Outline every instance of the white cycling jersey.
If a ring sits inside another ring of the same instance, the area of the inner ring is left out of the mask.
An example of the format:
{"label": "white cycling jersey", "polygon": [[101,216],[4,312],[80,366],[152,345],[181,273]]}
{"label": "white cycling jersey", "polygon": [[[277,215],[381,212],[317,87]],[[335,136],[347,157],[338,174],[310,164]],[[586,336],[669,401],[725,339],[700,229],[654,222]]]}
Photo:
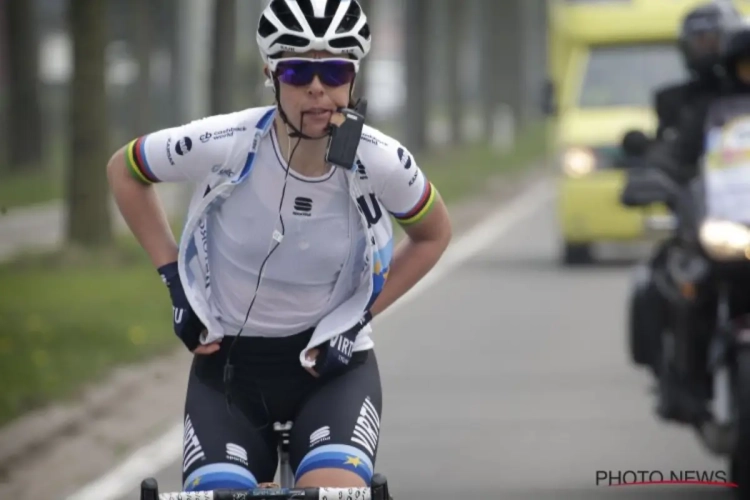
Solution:
{"label": "white cycling jersey", "polygon": [[[381,290],[388,273],[392,252],[392,231],[386,211],[402,224],[416,223],[429,212],[437,195],[408,151],[398,141],[366,125],[359,146],[356,164],[349,170],[336,168],[323,178],[306,179],[290,171],[282,215],[284,223],[284,239],[266,265],[258,294],[243,335],[279,336],[293,334],[317,325],[309,349],[353,326]],[[238,332],[254,292],[259,269],[272,244],[272,232],[281,230],[278,209],[286,166],[271,128],[275,107],[264,107],[209,117],[178,127],[158,131],[132,141],[127,148],[128,165],[136,177],[145,182],[189,182],[197,184],[180,247],[180,274],[192,307],[210,331],[205,343]],[[355,342],[355,351],[372,347],[367,327]]]}
{"label": "white cycling jersey", "polygon": [[[312,327],[337,304],[332,302],[333,288],[351,250],[349,202],[345,173],[336,167],[320,178],[305,178],[290,170],[281,215],[284,225],[284,240],[267,262],[257,297],[245,323],[248,308],[255,291],[261,264],[268,254],[273,231],[281,226],[278,214],[286,170],[273,129],[270,141],[263,141],[259,147],[259,160],[251,175],[251,181],[239,186],[228,200],[213,215],[215,231],[209,243],[209,261],[214,274],[224,280],[214,290],[213,301],[219,320],[228,332],[243,329],[243,335],[273,336],[293,335]],[[353,293],[353,285],[347,293]]]}

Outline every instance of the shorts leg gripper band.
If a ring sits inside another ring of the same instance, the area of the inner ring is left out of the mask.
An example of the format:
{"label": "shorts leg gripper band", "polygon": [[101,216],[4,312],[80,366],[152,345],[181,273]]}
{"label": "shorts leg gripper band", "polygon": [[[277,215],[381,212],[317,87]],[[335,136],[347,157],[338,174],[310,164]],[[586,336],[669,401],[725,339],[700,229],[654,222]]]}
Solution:
{"label": "shorts leg gripper band", "polygon": [[308,453],[302,460],[295,474],[297,480],[306,473],[312,470],[327,468],[337,468],[351,471],[357,473],[369,486],[373,473],[373,466],[371,460],[364,452],[353,446],[332,444],[319,447]]}
{"label": "shorts leg gripper band", "polygon": [[217,463],[200,467],[191,473],[185,481],[182,489],[187,492],[194,491],[203,491],[221,488],[238,489],[254,489],[257,485],[257,481],[252,473],[248,470],[238,465],[230,463]]}

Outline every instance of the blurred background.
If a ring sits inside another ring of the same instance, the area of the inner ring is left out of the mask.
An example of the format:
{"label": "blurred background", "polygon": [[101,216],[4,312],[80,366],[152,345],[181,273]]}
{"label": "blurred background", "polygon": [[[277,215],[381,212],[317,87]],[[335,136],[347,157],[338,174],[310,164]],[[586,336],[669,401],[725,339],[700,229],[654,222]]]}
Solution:
{"label": "blurred background", "polygon": [[[71,169],[97,169],[96,165],[83,165],[72,158],[72,118],[77,115],[74,96],[76,74],[81,78],[80,106],[101,139],[100,155],[108,153],[134,136],[208,115],[271,103],[270,91],[264,88],[254,32],[263,0],[105,0],[98,2],[59,0],[6,0],[2,5],[3,34],[2,41],[0,159],[0,201],[7,207],[33,201],[64,195],[64,180]],[[482,123],[499,122],[501,141],[511,140],[513,130],[539,117],[539,99],[545,67],[545,12],[543,0],[525,2],[382,0],[366,2],[375,41],[357,92],[370,98],[371,122],[403,137],[415,152],[435,144],[456,143],[468,140],[485,140]],[[507,26],[498,27],[492,18],[503,19]],[[82,48],[76,59],[76,41]]]}
{"label": "blurred background", "polygon": [[[374,42],[354,92],[369,99],[368,122],[404,142],[453,210],[457,227],[473,206],[472,222],[486,215],[535,176],[553,181],[558,199],[538,191],[485,232],[508,236],[477,252],[465,267],[385,322],[387,333],[379,345],[388,411],[382,458],[402,497],[429,498],[495,498],[497,481],[516,491],[536,491],[527,498],[542,498],[535,485],[570,487],[571,498],[581,499],[578,488],[594,486],[595,469],[718,467],[682,433],[664,431],[652,418],[647,384],[627,361],[624,339],[627,270],[598,265],[570,270],[565,266],[597,263],[591,247],[600,242],[644,242],[643,213],[618,205],[622,176],[615,163],[623,133],[634,128],[652,132],[656,121],[650,103],[654,89],[686,77],[675,42],[681,18],[698,0],[360,0],[369,18]],[[111,154],[135,136],[214,114],[273,103],[270,89],[265,89],[255,39],[257,20],[266,0],[0,0],[0,381],[0,498],[51,498],[48,489],[87,482],[156,430],[135,423],[161,412],[170,421],[181,416],[187,365],[165,360],[163,371],[149,379],[158,389],[146,411],[133,411],[80,448],[50,457],[44,469],[50,481],[34,481],[33,466],[16,458],[51,443],[49,435],[22,425],[25,414],[53,418],[49,403],[76,400],[83,388],[107,378],[114,368],[177,353],[189,357],[172,333],[169,296],[145,254],[130,235],[109,198],[105,166]],[[161,184],[157,188],[178,237],[189,187]],[[391,340],[401,334],[420,346],[420,358]],[[180,474],[177,456],[164,479],[175,489]],[[452,338],[456,330],[462,334],[459,350],[430,337]],[[459,473],[451,491],[434,480]],[[26,489],[2,490],[7,478]],[[124,400],[136,402],[140,392],[132,390]]]}
{"label": "blurred background", "polygon": [[[0,3],[0,212],[0,257],[7,261],[0,271],[0,375],[25,380],[0,397],[0,422],[68,392],[114,365],[175,347],[165,309],[169,301],[140,249],[134,246],[109,199],[104,166],[112,153],[135,136],[214,114],[273,103],[270,89],[265,88],[254,34],[260,12],[267,2],[259,0],[5,0]],[[545,3],[541,0],[508,1],[476,0],[364,0],[375,40],[355,93],[369,97],[369,122],[406,143],[451,203],[481,187],[489,174],[520,168],[541,151],[540,100],[545,72]],[[190,187],[158,186],[177,233]],[[76,346],[87,344],[94,360],[85,367],[77,363]]]}

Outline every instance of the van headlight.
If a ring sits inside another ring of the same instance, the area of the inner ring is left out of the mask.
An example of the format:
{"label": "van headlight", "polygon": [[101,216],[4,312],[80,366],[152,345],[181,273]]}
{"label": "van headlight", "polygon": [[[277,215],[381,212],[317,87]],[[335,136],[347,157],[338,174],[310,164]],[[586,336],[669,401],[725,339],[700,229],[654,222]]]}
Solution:
{"label": "van headlight", "polygon": [[596,158],[594,154],[590,149],[578,147],[572,147],[565,150],[562,156],[562,170],[568,175],[574,177],[581,177],[587,175],[595,169],[596,163]]}
{"label": "van headlight", "polygon": [[740,224],[728,221],[718,220],[707,220],[701,226],[699,232],[699,239],[706,253],[716,260],[734,260],[744,258],[750,259],[750,228]]}

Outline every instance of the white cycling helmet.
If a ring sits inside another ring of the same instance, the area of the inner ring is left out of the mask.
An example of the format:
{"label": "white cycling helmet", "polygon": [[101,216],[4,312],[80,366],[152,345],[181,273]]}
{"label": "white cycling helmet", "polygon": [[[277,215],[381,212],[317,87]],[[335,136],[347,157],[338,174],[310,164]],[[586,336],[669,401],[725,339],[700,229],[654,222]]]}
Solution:
{"label": "white cycling helmet", "polygon": [[263,59],[266,64],[270,58],[278,57],[282,52],[302,53],[313,50],[324,50],[336,55],[350,56],[359,61],[367,55],[371,46],[371,36],[367,18],[357,0],[271,0],[261,15],[256,34],[257,42]]}

